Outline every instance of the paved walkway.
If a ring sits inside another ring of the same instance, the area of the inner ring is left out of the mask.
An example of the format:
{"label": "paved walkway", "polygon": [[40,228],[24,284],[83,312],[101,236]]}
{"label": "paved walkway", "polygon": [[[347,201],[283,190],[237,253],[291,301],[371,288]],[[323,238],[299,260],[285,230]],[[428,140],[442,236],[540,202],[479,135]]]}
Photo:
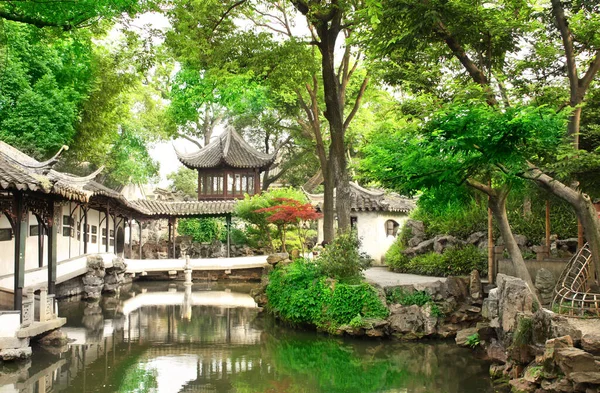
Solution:
{"label": "paved walkway", "polygon": [[365,270],[364,274],[367,281],[378,285],[383,288],[397,286],[416,284],[428,284],[447,280],[443,277],[434,277],[392,272],[386,267],[372,267]]}

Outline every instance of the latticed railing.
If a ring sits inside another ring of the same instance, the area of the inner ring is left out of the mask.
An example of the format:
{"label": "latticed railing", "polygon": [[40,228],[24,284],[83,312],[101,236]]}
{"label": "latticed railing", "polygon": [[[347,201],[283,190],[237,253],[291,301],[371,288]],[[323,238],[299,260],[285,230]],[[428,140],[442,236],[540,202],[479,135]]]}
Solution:
{"label": "latticed railing", "polygon": [[555,294],[552,307],[553,311],[575,317],[600,317],[600,293],[593,290],[593,286],[595,270],[593,269],[592,254],[587,242],[571,259],[562,273],[555,288]]}

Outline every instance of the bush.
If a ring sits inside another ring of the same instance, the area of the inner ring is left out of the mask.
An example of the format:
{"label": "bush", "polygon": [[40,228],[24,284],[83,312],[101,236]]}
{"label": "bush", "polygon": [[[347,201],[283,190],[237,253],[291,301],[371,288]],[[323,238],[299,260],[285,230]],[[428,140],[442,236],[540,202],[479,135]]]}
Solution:
{"label": "bush", "polygon": [[388,310],[378,297],[374,288],[368,284],[364,283],[352,285],[329,280],[322,272],[321,268],[314,263],[299,259],[290,264],[274,270],[269,277],[269,284],[266,290],[269,311],[273,313],[283,320],[293,324],[308,324],[331,331],[342,325],[367,318],[387,318]]}
{"label": "bush", "polygon": [[187,218],[179,220],[177,229],[178,233],[184,235],[192,237],[193,241],[198,242],[211,242],[220,239],[225,231],[225,227],[222,220],[214,218]]}
{"label": "bush", "polygon": [[353,283],[359,282],[363,277],[361,272],[371,264],[371,260],[366,254],[359,252],[360,242],[355,232],[341,234],[336,237],[331,244],[327,245],[321,254],[317,257],[316,262],[324,275],[344,282]]}
{"label": "bush", "polygon": [[386,261],[391,269],[397,272],[418,274],[432,276],[439,276],[464,275],[468,274],[473,270],[477,270],[482,274],[487,274],[487,262],[486,255],[476,247],[471,245],[460,247],[453,247],[448,249],[442,254],[432,252],[417,256],[410,259],[399,251],[386,254]]}
{"label": "bush", "polygon": [[400,272],[404,272],[410,260],[406,255],[401,252],[404,251],[405,247],[402,240],[402,236],[398,236],[396,240],[390,247],[386,253],[384,258],[386,263],[392,270]]}

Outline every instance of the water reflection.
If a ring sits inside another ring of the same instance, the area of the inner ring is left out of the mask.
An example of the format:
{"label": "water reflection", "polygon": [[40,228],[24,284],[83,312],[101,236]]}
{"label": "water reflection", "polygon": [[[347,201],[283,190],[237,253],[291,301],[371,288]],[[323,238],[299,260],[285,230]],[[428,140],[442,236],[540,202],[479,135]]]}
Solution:
{"label": "water reflection", "polygon": [[73,341],[63,353],[51,353],[35,347],[32,361],[10,370],[0,370],[0,392],[237,392],[241,393],[312,392],[430,392],[459,393],[492,392],[485,365],[473,359],[470,353],[447,343],[412,344],[334,339],[313,333],[292,331],[278,326],[267,318],[262,317],[248,294],[248,288],[190,288],[169,286],[164,284],[149,284],[142,286],[134,286],[116,299],[105,298],[101,303],[65,302],[58,307],[68,318],[68,326],[64,329]]}

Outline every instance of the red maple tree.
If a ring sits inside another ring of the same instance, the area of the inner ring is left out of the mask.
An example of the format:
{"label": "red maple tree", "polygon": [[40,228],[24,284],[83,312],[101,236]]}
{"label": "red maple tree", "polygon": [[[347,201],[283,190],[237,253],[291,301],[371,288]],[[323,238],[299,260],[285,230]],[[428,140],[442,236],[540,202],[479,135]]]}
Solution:
{"label": "red maple tree", "polygon": [[315,220],[323,216],[317,212],[310,203],[303,203],[297,200],[289,198],[277,198],[273,200],[279,204],[269,207],[255,210],[255,212],[268,214],[267,221],[276,225],[281,230],[282,252],[286,252],[286,233],[289,225],[296,225],[302,250],[301,251],[304,255],[304,246],[306,239],[306,233],[307,229],[303,225],[305,222]]}

